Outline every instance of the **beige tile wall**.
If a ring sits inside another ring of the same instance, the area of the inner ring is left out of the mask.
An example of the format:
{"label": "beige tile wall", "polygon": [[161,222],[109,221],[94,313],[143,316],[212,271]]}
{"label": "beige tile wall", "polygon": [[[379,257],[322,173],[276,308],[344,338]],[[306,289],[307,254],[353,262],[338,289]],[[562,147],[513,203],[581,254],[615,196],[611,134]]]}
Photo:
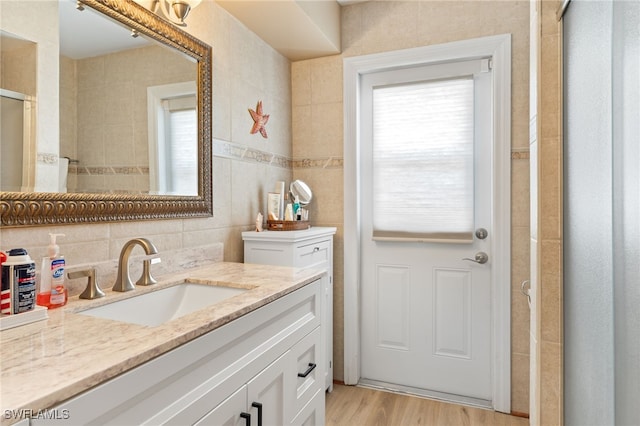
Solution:
{"label": "beige tile wall", "polygon": [[[212,1],[205,1],[189,16],[186,30],[213,47],[213,131],[216,153],[213,162],[214,217],[197,219],[128,222],[0,229],[0,248],[4,250],[24,246],[36,260],[45,254],[49,231],[67,234],[58,240],[70,266],[118,258],[120,249],[126,240],[135,236],[148,236],[162,252],[219,243],[224,243],[224,259],[228,261],[243,261],[241,232],[251,228],[258,210],[264,210],[266,195],[278,180],[291,181],[291,163],[280,159],[291,157],[291,112],[290,62],[273,49]],[[255,108],[257,100],[263,100],[266,113],[272,113],[267,127],[269,138],[248,134],[253,123],[247,108]],[[41,2],[19,2],[19,8],[39,8]],[[38,23],[25,20],[17,23],[25,27]],[[57,44],[46,48],[57,51]],[[56,9],[47,13],[57,17]],[[56,85],[55,102],[59,102]],[[5,1],[1,4],[5,12]]]}
{"label": "beige tile wall", "polygon": [[195,80],[197,75],[197,65],[180,54],[157,45],[144,47],[77,60],[61,57],[61,86],[60,90],[61,138],[60,155],[79,160],[70,169],[71,177],[68,187],[71,192],[99,192],[106,191],[144,193],[149,191],[149,162],[147,114],[147,87]]}
{"label": "beige tile wall", "polygon": [[532,218],[531,246],[532,256],[532,289],[534,305],[531,315],[531,343],[532,347],[531,378],[531,425],[563,424],[563,401],[562,368],[563,346],[562,323],[562,196],[562,102],[561,25],[556,15],[561,2],[534,0],[532,4],[532,30],[536,35],[535,48],[532,53],[537,62],[532,67],[537,78],[533,85],[537,100],[532,107],[532,144],[531,203],[536,216]]}
{"label": "beige tile wall", "polygon": [[36,73],[37,65],[36,63],[37,49],[36,43],[26,42],[22,46],[9,50],[3,48],[2,51],[0,73],[0,88],[13,91],[27,95],[36,96]]}
{"label": "beige tile wall", "polygon": [[334,377],[340,381],[343,376],[343,192],[343,157],[342,58],[347,57],[434,44],[490,35],[512,33],[512,286],[512,409],[517,412],[529,413],[529,320],[526,299],[519,294],[519,283],[529,277],[529,113],[529,3],[525,1],[426,1],[377,1],[351,5],[342,9],[342,55],[292,63],[292,102],[294,177],[306,180],[315,191],[316,199],[310,210],[316,224],[339,227],[335,242],[334,343]]}

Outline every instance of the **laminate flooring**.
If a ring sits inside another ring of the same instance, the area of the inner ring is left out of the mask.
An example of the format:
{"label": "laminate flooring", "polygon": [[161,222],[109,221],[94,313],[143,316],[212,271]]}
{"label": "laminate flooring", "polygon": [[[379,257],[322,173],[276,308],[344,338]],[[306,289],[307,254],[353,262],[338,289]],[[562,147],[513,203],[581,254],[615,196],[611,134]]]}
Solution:
{"label": "laminate flooring", "polygon": [[326,426],[405,426],[415,425],[460,426],[466,425],[525,426],[529,425],[529,419],[518,417],[483,409],[442,402],[414,396],[367,388],[334,384],[333,392],[327,394],[325,421]]}

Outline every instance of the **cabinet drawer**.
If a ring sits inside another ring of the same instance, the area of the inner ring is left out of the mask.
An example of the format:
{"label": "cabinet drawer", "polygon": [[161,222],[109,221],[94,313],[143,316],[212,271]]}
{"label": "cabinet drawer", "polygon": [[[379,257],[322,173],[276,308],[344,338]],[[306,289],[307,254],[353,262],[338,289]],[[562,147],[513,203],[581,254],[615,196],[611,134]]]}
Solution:
{"label": "cabinet drawer", "polygon": [[296,247],[295,254],[295,266],[298,267],[305,268],[328,269],[331,261],[331,240],[325,240]]}
{"label": "cabinet drawer", "polygon": [[321,350],[321,329],[318,327],[298,342],[291,350],[293,361],[296,365],[294,413],[299,413],[302,408],[309,403],[318,390],[323,389],[324,379],[324,354]]}
{"label": "cabinet drawer", "polygon": [[325,394],[322,390],[318,390],[309,403],[303,408],[299,412],[292,422],[292,425],[297,426],[320,426],[325,424]]}

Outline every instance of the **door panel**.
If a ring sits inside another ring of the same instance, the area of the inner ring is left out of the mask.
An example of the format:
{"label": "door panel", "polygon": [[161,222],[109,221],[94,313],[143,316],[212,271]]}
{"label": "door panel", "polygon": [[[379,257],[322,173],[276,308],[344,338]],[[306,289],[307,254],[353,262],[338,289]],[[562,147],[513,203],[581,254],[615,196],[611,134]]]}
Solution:
{"label": "door panel", "polygon": [[470,349],[471,345],[471,272],[467,270],[455,270],[436,268],[434,272],[433,322],[434,326],[434,354],[442,356],[471,359]]}
{"label": "door panel", "polygon": [[409,350],[410,314],[409,304],[410,298],[410,290],[409,271],[407,267],[399,266],[377,265],[377,276],[375,281],[377,285],[376,303],[377,309],[376,316],[377,342],[378,346],[391,349]]}

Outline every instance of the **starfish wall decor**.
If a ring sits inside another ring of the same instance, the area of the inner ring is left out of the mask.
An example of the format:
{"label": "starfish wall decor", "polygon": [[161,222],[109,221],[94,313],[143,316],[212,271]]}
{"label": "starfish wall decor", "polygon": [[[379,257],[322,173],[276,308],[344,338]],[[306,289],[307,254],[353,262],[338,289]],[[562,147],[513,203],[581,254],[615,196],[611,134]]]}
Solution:
{"label": "starfish wall decor", "polygon": [[252,134],[259,132],[264,138],[268,138],[265,126],[269,119],[269,115],[263,113],[262,101],[258,101],[255,111],[251,109],[248,110],[254,122],[254,124],[250,132]]}

